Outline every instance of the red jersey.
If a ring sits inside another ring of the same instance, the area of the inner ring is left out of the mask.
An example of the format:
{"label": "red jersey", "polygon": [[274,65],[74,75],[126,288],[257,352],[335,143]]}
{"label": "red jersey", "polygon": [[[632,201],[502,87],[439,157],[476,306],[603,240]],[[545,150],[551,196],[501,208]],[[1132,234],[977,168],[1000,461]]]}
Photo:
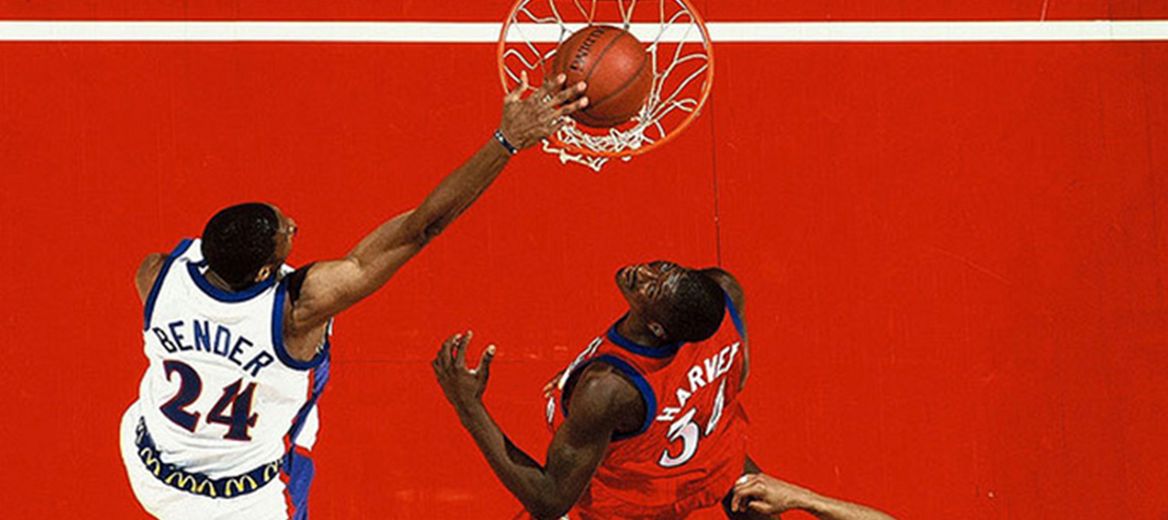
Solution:
{"label": "red jersey", "polygon": [[591,343],[564,372],[547,404],[547,418],[554,431],[570,413],[569,397],[574,384],[587,365],[597,362],[607,363],[625,375],[638,389],[648,411],[638,431],[615,435],[607,453],[571,515],[585,520],[595,518],[681,518],[693,511],[715,505],[730,491],[736,479],[742,475],[746,456],[745,418],[737,399],[743,375],[744,345],[741,319],[730,299],[725,297],[727,318],[712,337],[699,343],[676,344],[653,348],[642,346],[620,335],[615,325]]}

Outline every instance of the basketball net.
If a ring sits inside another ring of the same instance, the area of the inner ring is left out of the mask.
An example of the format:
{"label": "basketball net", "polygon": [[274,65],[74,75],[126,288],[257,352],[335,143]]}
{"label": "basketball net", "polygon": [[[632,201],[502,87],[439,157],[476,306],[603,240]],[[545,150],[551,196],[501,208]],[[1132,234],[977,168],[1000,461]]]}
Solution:
{"label": "basketball net", "polygon": [[616,26],[629,32],[645,45],[653,68],[653,85],[646,102],[630,121],[612,128],[600,129],[586,127],[571,119],[556,133],[541,143],[544,151],[558,156],[562,163],[579,163],[598,171],[612,158],[619,158],[625,161],[662,145],[681,133],[697,116],[707,99],[713,78],[713,52],[710,38],[700,14],[685,0],[518,0],[502,28],[498,45],[498,62],[503,89],[506,93],[518,86],[521,72],[526,71],[533,85],[540,85],[544,75],[550,73],[557,47],[573,33],[591,24]]}

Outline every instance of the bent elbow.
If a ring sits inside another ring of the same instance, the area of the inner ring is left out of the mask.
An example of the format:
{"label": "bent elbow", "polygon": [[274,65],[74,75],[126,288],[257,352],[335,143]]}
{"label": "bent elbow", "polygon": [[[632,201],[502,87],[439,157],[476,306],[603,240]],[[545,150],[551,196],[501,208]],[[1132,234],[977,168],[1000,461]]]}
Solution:
{"label": "bent elbow", "polygon": [[570,508],[536,508],[528,510],[534,519],[539,520],[561,520],[568,512]]}
{"label": "bent elbow", "polygon": [[440,221],[434,221],[423,227],[416,237],[417,244],[421,246],[425,246],[431,241],[443,232],[446,226],[444,222]]}
{"label": "bent elbow", "polygon": [[424,246],[443,231],[445,225],[440,214],[436,214],[423,208],[417,208],[400,214],[387,224],[395,227],[390,235],[394,237],[391,245],[386,247],[396,247],[404,245],[411,245]]}
{"label": "bent elbow", "polygon": [[527,511],[537,520],[559,520],[565,516],[570,510],[573,503],[561,500],[557,497],[549,497],[529,506]]}

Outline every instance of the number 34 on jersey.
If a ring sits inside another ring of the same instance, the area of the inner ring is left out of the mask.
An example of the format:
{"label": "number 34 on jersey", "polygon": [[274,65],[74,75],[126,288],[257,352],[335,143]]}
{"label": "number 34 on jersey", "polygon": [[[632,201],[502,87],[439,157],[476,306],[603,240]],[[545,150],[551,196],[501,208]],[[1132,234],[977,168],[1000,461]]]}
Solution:
{"label": "number 34 on jersey", "polygon": [[[655,421],[672,422],[668,431],[668,439],[671,445],[662,452],[657,464],[667,468],[683,465],[696,454],[701,437],[711,435],[717,427],[725,406],[726,378],[722,378],[731,368],[741,346],[741,342],[735,342],[723,348],[717,355],[706,359],[690,368],[686,377],[688,385],[676,388],[674,393],[676,406],[662,408],[661,413],[656,417]],[[699,412],[698,406],[691,406],[686,412],[686,405],[695,394],[705,387],[714,385],[717,379],[721,379],[708,419],[701,425],[695,422]],[[676,456],[671,452],[679,440],[681,445]]]}

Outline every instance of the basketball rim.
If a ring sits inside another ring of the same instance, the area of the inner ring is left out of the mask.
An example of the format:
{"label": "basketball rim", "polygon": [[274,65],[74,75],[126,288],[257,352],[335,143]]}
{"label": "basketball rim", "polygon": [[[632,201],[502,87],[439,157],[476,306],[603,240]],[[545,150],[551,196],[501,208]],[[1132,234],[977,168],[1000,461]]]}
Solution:
{"label": "basketball rim", "polygon": [[[547,139],[554,148],[593,158],[622,158],[626,160],[658,148],[671,141],[683,132],[700,114],[708,99],[714,78],[714,53],[711,39],[705,22],[700,13],[689,0],[659,0],[642,3],[653,4],[676,3],[678,7],[686,12],[701,32],[701,42],[707,61],[704,80],[700,84],[700,90],[695,97],[697,104],[684,119],[668,130],[662,138],[644,144],[640,146],[617,151],[599,150],[564,142],[555,133]],[[507,65],[504,60],[507,49],[507,38],[521,8],[534,2],[546,1],[554,5],[556,0],[516,0],[501,27],[496,48],[496,56],[502,90],[506,93],[512,88],[508,83]],[[622,20],[581,20],[582,23],[608,24],[628,29],[627,24]],[[658,88],[658,83],[662,81],[661,71],[654,70],[654,89]],[[597,0],[590,0],[593,13]],[[578,7],[581,0],[574,0]],[[563,42],[562,36],[557,45]]]}

